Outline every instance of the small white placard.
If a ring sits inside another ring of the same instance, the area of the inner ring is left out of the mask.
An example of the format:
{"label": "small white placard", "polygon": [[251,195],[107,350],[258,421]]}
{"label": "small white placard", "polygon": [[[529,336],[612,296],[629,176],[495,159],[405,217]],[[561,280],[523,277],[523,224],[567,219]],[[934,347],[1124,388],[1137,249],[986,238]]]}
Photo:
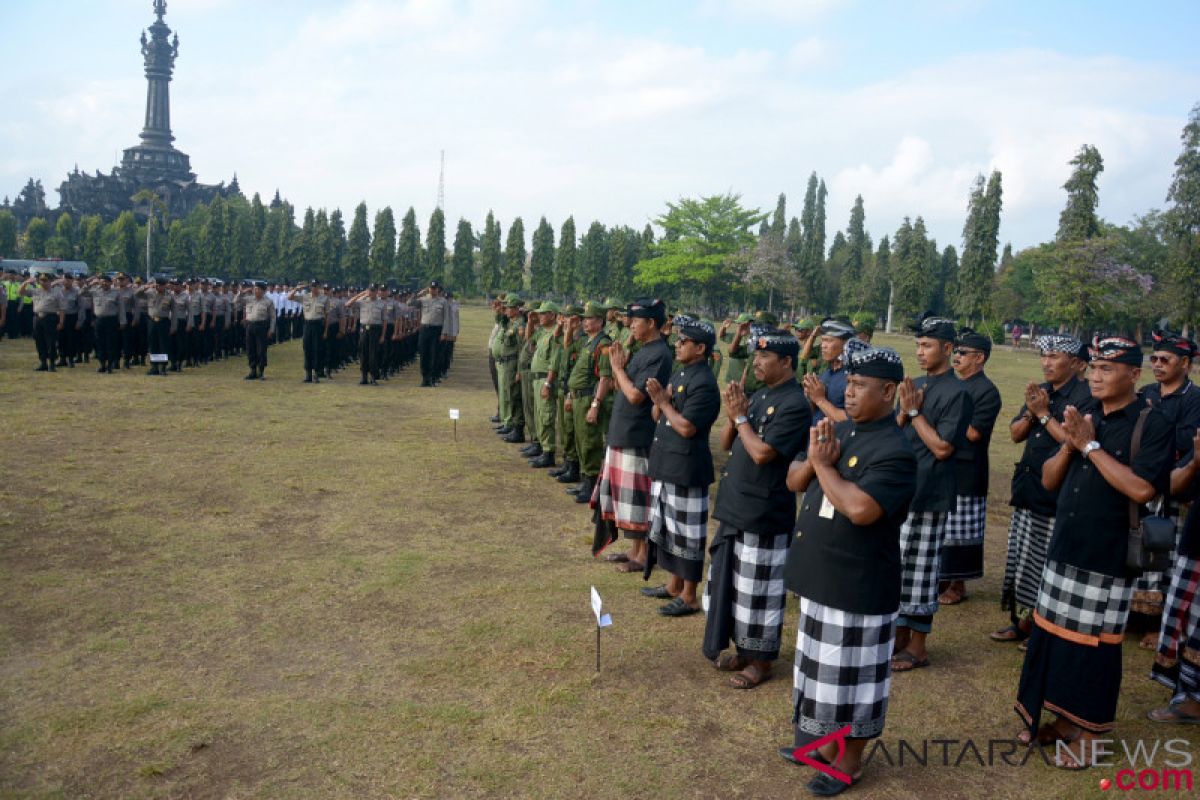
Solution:
{"label": "small white placard", "polygon": [[452,420],[456,420],[460,419],[460,410],[452,408],[453,409],[449,409],[449,418]]}
{"label": "small white placard", "polygon": [[151,363],[167,363],[169,360],[169,356],[166,354],[153,354],[153,352],[150,356]]}
{"label": "small white placard", "polygon": [[602,599],[593,585],[590,591],[591,603],[592,609],[597,620],[597,625],[602,628],[612,625],[611,615],[602,612]]}

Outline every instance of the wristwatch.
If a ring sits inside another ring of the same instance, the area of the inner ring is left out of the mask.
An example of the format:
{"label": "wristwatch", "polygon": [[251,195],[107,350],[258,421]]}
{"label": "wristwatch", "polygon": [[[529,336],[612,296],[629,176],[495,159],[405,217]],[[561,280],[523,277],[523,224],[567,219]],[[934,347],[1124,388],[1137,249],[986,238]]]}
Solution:
{"label": "wristwatch", "polygon": [[921,414],[920,409],[912,408],[914,409],[909,409],[906,413],[909,418],[914,419]]}
{"label": "wristwatch", "polygon": [[1101,445],[1097,440],[1092,440],[1087,443],[1081,451],[1081,455],[1086,459],[1093,451],[1101,449]]}
{"label": "wristwatch", "polygon": [[749,422],[748,416],[744,415],[738,415],[735,419],[735,426],[740,426],[741,424],[745,424]]}
{"label": "wristwatch", "polygon": [[591,407],[594,408],[598,407],[600,404],[599,400],[593,399],[590,404]]}
{"label": "wristwatch", "polygon": [[1040,425],[1044,427],[1047,425],[1051,418],[1052,417],[1048,414],[1037,417],[1037,420]]}

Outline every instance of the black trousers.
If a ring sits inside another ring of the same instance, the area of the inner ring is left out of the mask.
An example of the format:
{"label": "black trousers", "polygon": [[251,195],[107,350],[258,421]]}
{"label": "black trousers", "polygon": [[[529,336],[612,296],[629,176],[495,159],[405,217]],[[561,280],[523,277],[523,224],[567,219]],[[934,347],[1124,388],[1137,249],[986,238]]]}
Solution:
{"label": "black trousers", "polygon": [[22,302],[20,316],[20,335],[24,337],[28,337],[33,335],[34,317],[32,310],[32,303],[28,303]]}
{"label": "black trousers", "polygon": [[267,364],[268,335],[270,330],[270,321],[252,321],[247,324],[246,335],[246,347],[249,366],[253,369],[263,369]]}
{"label": "black trousers", "polygon": [[39,360],[44,363],[52,363],[58,359],[58,338],[59,332],[57,328],[59,316],[55,313],[46,313],[34,320],[33,333]]}
{"label": "black trousers", "polygon": [[211,334],[211,341],[212,357],[218,360],[222,358],[225,353],[225,325],[223,317],[215,317],[212,324]]}
{"label": "black trousers", "polygon": [[420,365],[423,382],[431,382],[440,375],[438,371],[440,338],[443,327],[439,325],[422,325],[419,330],[418,348],[420,355]]}
{"label": "black trousers", "polygon": [[97,358],[102,366],[116,366],[120,356],[118,332],[118,317],[115,315],[96,318],[95,325]]}
{"label": "black trousers", "polygon": [[455,342],[451,341],[440,342],[439,349],[439,377],[444,377],[447,373],[453,358]]}
{"label": "black trousers", "polygon": [[306,373],[314,370],[322,372],[325,361],[325,340],[323,339],[325,320],[306,320],[304,324],[303,339],[304,367]]}
{"label": "black trousers", "polygon": [[[136,340],[137,336],[136,325],[131,322],[132,315],[126,314],[124,319],[125,327],[120,330],[121,345],[124,357],[127,361],[136,355]],[[168,349],[156,350],[151,349],[151,352],[167,353]]]}
{"label": "black trousers", "polygon": [[359,340],[359,354],[360,370],[364,378],[368,373],[377,380],[379,376],[379,341],[382,331],[382,326],[376,325],[364,325],[360,327]]}
{"label": "black trousers", "polygon": [[[171,320],[164,318],[157,321],[151,320],[147,317],[150,326],[149,335],[149,350],[150,354],[166,355],[170,356],[172,348],[171,338]],[[163,371],[167,368],[166,364],[151,363],[155,367]],[[125,332],[129,332],[131,326],[127,325]],[[127,358],[130,351],[126,351]]]}
{"label": "black trousers", "polygon": [[58,332],[59,340],[59,358],[65,360],[72,360],[76,358],[78,347],[78,332],[76,328],[78,317],[77,313],[65,314],[63,329]]}
{"label": "black trousers", "polygon": [[7,303],[5,332],[9,339],[15,339],[19,337],[20,333],[20,318],[21,300],[9,300]]}

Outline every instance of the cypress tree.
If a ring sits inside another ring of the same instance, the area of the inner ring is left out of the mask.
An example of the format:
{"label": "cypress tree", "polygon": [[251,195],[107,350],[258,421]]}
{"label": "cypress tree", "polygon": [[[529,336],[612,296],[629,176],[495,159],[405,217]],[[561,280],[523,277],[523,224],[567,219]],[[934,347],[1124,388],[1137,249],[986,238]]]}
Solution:
{"label": "cypress tree", "polygon": [[367,220],[367,208],[365,202],[361,202],[356,208],[347,239],[345,275],[347,281],[358,287],[364,287],[370,282],[369,269],[370,236]]}
{"label": "cypress tree", "polygon": [[1100,223],[1096,211],[1098,204],[1098,191],[1097,180],[1104,167],[1101,155],[1094,146],[1085,144],[1069,163],[1075,168],[1063,187],[1068,193],[1067,203],[1060,215],[1057,237],[1058,241],[1072,241],[1095,237],[1100,231]]}
{"label": "cypress tree", "polygon": [[555,255],[554,276],[554,292],[561,296],[566,297],[574,295],[576,286],[576,255],[577,247],[575,225],[573,217],[568,217],[561,227],[558,247]]}
{"label": "cypress tree", "polygon": [[508,291],[520,291],[524,289],[524,275],[526,256],[523,221],[520,217],[516,217],[509,229],[507,237],[501,275],[501,288]]}
{"label": "cypress tree", "polygon": [[473,292],[475,282],[474,265],[475,238],[471,225],[467,220],[460,218],[457,227],[454,243],[449,282],[456,292],[465,293]]}
{"label": "cypress tree", "polygon": [[485,228],[481,243],[480,266],[480,288],[486,293],[496,292],[500,287],[502,261],[501,248],[501,227],[494,217],[493,212],[489,210],[485,222]]}
{"label": "cypress tree", "polygon": [[436,207],[431,216],[426,238],[425,257],[420,283],[424,284],[435,279],[444,279],[446,272],[446,246],[445,219],[443,210]]}
{"label": "cypress tree", "polygon": [[420,233],[417,223],[414,209],[410,206],[402,221],[399,236],[396,260],[396,271],[398,278],[402,285],[411,287],[420,281],[420,252],[421,248]]}
{"label": "cypress tree", "polygon": [[532,239],[532,249],[530,261],[530,280],[531,290],[537,294],[544,295],[553,291],[554,265],[554,231],[543,215],[534,233]]}
{"label": "cypress tree", "polygon": [[386,206],[376,213],[368,260],[370,278],[372,282],[383,283],[395,278],[396,234],[394,215],[390,206]]}

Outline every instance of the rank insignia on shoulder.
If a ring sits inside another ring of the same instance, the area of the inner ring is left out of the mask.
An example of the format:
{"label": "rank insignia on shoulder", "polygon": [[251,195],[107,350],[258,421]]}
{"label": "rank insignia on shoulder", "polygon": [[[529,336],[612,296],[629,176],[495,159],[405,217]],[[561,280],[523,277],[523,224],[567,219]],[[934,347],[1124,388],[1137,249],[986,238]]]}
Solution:
{"label": "rank insignia on shoulder", "polygon": [[775,410],[773,406],[772,406],[768,408],[766,413],[769,415],[773,414],[774,410]]}
{"label": "rank insignia on shoulder", "polygon": [[849,467],[855,467],[858,461],[857,456],[852,456],[847,462]]}
{"label": "rank insignia on shoulder", "polygon": [[684,391],[684,386],[680,386],[676,388],[677,393],[683,393]]}

